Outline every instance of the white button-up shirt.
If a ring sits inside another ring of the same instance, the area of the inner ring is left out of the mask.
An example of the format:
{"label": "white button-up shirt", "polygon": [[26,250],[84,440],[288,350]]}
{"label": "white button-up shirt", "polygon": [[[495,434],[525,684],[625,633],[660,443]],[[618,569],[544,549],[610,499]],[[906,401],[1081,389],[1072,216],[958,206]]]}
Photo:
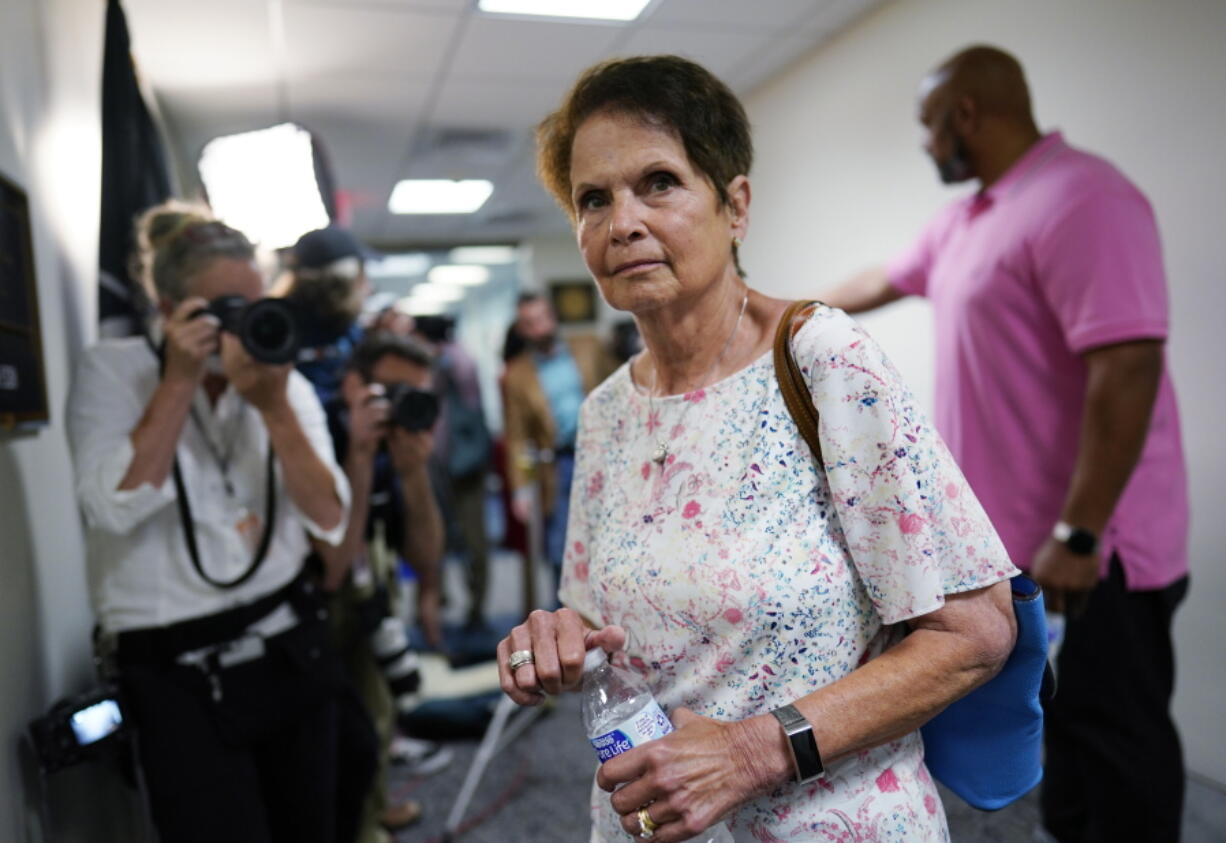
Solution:
{"label": "white button-up shirt", "polygon": [[[336,527],[326,531],[300,512],[285,492],[279,465],[275,475],[276,511],[268,553],[258,572],[238,588],[223,590],[208,584],[193,568],[183,532],[172,475],[158,487],[146,483],[133,490],[117,490],[135,454],[130,437],[160,380],[158,361],[142,338],[105,341],[82,354],[67,406],[67,421],[76,474],[76,494],[86,521],[91,599],[100,623],[107,633],[161,626],[216,613],[258,599],[285,585],[298,573],[309,550],[307,533],[329,544],[339,544],[345,530],[351,490],[336,461],[324,414],[310,385],[297,371],[289,374],[288,399],[312,447],[329,470],[346,515]],[[201,565],[212,578],[224,581],[236,578],[252,563],[266,512],[268,435],[259,413],[228,386],[213,408],[199,387],[176,450],[190,504]],[[249,513],[259,517],[259,527],[243,536],[237,525]]]}

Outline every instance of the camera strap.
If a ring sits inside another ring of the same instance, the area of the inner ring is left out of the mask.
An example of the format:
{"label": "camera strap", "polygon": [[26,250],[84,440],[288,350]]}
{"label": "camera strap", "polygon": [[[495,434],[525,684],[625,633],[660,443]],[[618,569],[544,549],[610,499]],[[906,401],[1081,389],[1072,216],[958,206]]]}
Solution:
{"label": "camera strap", "polygon": [[275,498],[275,455],[270,443],[268,451],[266,479],[266,509],[262,535],[254,558],[246,570],[234,579],[226,581],[214,578],[205,571],[201,562],[197,546],[191,509],[177,455],[174,461],[173,472],[176,489],[176,497],[185,541],[193,567],[200,577],[214,587],[225,590],[235,588],[249,580],[264,563],[271,540],[276,509]]}
{"label": "camera strap", "polygon": [[[249,580],[260,568],[265,560],[271,540],[276,511],[275,456],[270,440],[268,448],[266,476],[266,504],[263,531],[252,562],[239,576],[231,580],[220,580],[213,577],[204,570],[198,551],[190,502],[177,454],[173,464],[173,474],[176,490],[176,500],[185,541],[193,568],[202,579],[216,588],[224,590],[236,588]],[[221,461],[212,443],[196,417],[192,408],[193,419],[212,456],[216,459],[229,495],[231,490],[226,463]],[[159,360],[159,375],[164,373],[165,363],[164,342],[156,346],[149,334],[145,334],[145,341]]]}

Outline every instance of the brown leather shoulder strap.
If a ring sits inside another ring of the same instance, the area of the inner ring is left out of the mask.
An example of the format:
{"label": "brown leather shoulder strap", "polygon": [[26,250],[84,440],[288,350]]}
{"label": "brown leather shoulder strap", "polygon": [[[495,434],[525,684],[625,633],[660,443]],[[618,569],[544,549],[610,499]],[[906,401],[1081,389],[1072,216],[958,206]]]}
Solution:
{"label": "brown leather shoulder strap", "polygon": [[779,321],[774,341],[774,366],[779,387],[790,414],[811,450],[820,470],[823,464],[818,425],[819,416],[804,378],[792,352],[791,340],[799,326],[795,324],[797,315],[806,308],[818,302],[799,300],[790,304]]}

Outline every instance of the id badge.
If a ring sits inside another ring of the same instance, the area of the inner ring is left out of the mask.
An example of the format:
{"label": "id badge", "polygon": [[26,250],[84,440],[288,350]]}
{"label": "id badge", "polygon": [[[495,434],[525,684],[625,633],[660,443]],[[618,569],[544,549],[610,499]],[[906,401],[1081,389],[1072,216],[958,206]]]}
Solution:
{"label": "id badge", "polygon": [[249,552],[254,553],[257,549],[262,534],[263,522],[260,516],[246,507],[238,507],[233,516],[234,527],[243,545]]}

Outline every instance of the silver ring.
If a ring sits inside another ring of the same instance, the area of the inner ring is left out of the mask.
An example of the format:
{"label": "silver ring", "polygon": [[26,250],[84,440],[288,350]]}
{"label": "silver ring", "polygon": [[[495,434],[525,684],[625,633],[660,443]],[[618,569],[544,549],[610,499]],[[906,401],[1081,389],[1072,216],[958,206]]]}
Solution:
{"label": "silver ring", "polygon": [[521,667],[525,665],[535,663],[533,652],[529,649],[513,651],[510,655],[507,662],[510,671],[513,673]]}

